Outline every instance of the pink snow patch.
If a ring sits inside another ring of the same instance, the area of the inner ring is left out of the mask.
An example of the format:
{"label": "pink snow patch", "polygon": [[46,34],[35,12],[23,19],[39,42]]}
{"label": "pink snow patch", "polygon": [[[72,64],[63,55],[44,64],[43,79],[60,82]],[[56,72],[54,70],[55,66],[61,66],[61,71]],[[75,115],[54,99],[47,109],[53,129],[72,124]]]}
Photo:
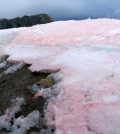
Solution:
{"label": "pink snow patch", "polygon": [[[16,60],[31,64],[30,69],[32,71],[48,71],[53,73],[53,75],[56,79],[62,76],[62,80],[57,84],[56,89],[60,92],[58,96],[50,100],[48,106],[46,110],[46,115],[47,125],[52,127],[55,126],[56,128],[55,134],[120,134],[120,120],[119,122],[120,114],[120,49],[119,42],[120,36],[120,20],[101,19],[96,20],[72,21],[56,22],[48,24],[35,26],[30,28],[26,28],[26,31],[22,32],[12,40],[12,44],[6,45],[4,48],[4,54],[10,55],[8,60]],[[42,95],[39,91],[39,93],[35,95]]]}
{"label": "pink snow patch", "polygon": [[[42,45],[63,45],[64,47],[64,44],[69,45],[84,45],[89,43],[90,44],[113,44],[113,43],[115,44],[120,43],[119,39],[120,37],[120,24],[118,20],[102,19],[98,19],[96,20],[92,20],[74,21],[68,21],[64,22],[64,21],[49,23],[51,24],[40,25],[40,26],[38,25],[31,28],[29,28],[25,31],[15,38],[14,42],[16,42],[20,44],[33,44],[31,43]],[[117,35],[117,39],[116,37]]]}

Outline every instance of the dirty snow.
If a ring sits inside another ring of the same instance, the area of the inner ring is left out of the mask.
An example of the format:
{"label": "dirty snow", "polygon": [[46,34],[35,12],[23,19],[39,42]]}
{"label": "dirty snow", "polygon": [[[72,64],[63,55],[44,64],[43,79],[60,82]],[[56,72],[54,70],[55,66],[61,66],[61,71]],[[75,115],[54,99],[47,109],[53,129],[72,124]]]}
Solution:
{"label": "dirty snow", "polygon": [[[0,49],[1,55],[9,55],[8,61],[23,61],[27,63],[32,65],[28,68],[32,71],[52,72],[53,77],[57,80],[61,80],[56,86],[56,90],[60,91],[58,95],[49,101],[47,108],[45,111],[46,115],[47,125],[51,127],[55,126],[56,130],[55,133],[58,134],[120,134],[120,91],[120,24],[120,20],[108,19],[99,19],[95,20],[73,21],[61,21],[43,25],[39,25],[28,28],[22,29],[19,34],[8,40],[5,35],[5,39],[2,42]],[[11,29],[11,37],[13,33]],[[1,35],[3,31],[0,31],[0,35]]]}
{"label": "dirty snow", "polygon": [[34,111],[27,116],[28,117],[22,117],[24,116],[19,117],[16,119],[14,119],[14,124],[12,128],[13,131],[9,134],[25,134],[27,130],[31,129],[29,128],[37,127],[39,124],[40,119],[40,115],[39,111],[35,110],[37,111]]}
{"label": "dirty snow", "polygon": [[24,98],[17,98],[14,100],[12,100],[12,106],[10,107],[6,110],[4,115],[0,116],[0,129],[3,128],[9,130],[11,129],[11,120],[14,119],[16,113],[18,113],[21,109],[21,107],[25,102]]}

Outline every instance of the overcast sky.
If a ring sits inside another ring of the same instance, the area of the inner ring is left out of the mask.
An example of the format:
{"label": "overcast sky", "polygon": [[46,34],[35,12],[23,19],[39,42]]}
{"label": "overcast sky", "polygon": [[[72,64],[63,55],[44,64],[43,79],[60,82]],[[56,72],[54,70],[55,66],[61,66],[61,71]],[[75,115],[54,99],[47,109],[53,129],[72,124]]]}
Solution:
{"label": "overcast sky", "polygon": [[102,17],[102,18],[106,17],[115,18],[120,18],[120,0],[0,0],[0,18],[13,18],[19,16],[27,15],[31,15],[43,13],[47,13],[55,19],[59,20],[68,19],[76,19],[93,18],[97,18]]}

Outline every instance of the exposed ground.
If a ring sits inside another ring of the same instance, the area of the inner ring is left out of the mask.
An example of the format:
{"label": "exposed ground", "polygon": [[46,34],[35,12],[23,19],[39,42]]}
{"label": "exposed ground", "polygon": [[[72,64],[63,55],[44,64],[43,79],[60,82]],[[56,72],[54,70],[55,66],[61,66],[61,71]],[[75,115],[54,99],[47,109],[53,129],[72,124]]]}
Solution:
{"label": "exposed ground", "polygon": [[[53,87],[51,86],[55,83],[49,78],[48,80],[47,76],[50,74],[46,73],[32,72],[28,69],[29,65],[23,64],[23,66],[14,72],[5,73],[6,71],[7,70],[13,67],[18,66],[16,65],[20,63],[9,63],[6,61],[7,57],[6,55],[5,57],[1,58],[1,60],[0,64],[1,66],[4,62],[5,64],[4,66],[0,68],[0,116],[4,115],[7,108],[9,108],[12,104],[12,100],[17,99],[15,98],[21,97],[25,99],[25,103],[23,104],[21,109],[19,112],[15,113],[15,118],[17,118],[22,115],[25,117],[32,112],[36,110],[40,111],[41,119],[43,119],[39,121],[39,127],[34,127],[27,130],[27,132],[28,134],[32,132],[32,131],[36,132],[40,132],[41,129],[47,129],[44,119],[44,108],[47,103],[47,99],[42,97],[43,96],[35,98],[34,95],[35,93],[28,89],[33,85],[35,84],[39,87]],[[4,133],[3,132],[7,133],[11,131],[12,130],[7,131],[5,128],[1,128],[0,130],[0,134]],[[10,121],[11,123],[11,127],[13,123],[13,118],[12,117]]]}

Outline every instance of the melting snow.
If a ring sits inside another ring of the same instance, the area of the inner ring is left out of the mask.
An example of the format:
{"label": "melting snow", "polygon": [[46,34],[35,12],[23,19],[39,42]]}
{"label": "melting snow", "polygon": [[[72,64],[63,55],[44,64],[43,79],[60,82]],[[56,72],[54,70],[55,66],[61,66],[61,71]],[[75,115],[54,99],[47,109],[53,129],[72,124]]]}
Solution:
{"label": "melting snow", "polygon": [[21,107],[25,102],[26,101],[22,98],[15,98],[17,99],[13,100],[13,103],[11,107],[6,110],[4,115],[2,116],[0,116],[0,129],[3,128],[7,129],[8,130],[12,129],[11,128],[11,121],[15,116],[16,113],[20,111]]}
{"label": "melting snow", "polygon": [[40,117],[40,113],[38,111],[34,111],[31,113],[26,117],[22,117],[22,116],[14,120],[14,124],[12,128],[13,132],[12,130],[11,134],[25,134],[27,130],[31,129],[30,128],[38,126],[39,124]]}
{"label": "melting snow", "polygon": [[20,62],[22,63],[18,63],[10,67],[5,71],[2,73],[6,74],[13,73],[20,69],[24,66],[24,63]]}
{"label": "melting snow", "polygon": [[[55,89],[59,91],[59,95],[55,97],[49,101],[48,106],[46,110],[46,114],[47,126],[56,126],[56,134],[102,134],[120,134],[120,91],[120,26],[120,21],[112,19],[99,19],[95,20],[73,21],[68,21],[54,22],[49,24],[41,25],[34,26],[29,28],[21,29],[20,32],[12,38],[7,39],[5,35],[0,48],[1,55],[10,55],[7,61],[23,61],[31,65],[29,69],[32,71],[44,71],[54,72],[58,71],[57,73],[53,73],[53,75],[57,80],[62,79],[57,85]],[[43,89],[39,94],[45,93],[46,96],[46,89],[43,93]],[[7,30],[5,30],[4,35],[8,34]],[[2,35],[4,31],[0,31],[0,35]],[[11,29],[11,36],[13,37],[13,33]]]}

